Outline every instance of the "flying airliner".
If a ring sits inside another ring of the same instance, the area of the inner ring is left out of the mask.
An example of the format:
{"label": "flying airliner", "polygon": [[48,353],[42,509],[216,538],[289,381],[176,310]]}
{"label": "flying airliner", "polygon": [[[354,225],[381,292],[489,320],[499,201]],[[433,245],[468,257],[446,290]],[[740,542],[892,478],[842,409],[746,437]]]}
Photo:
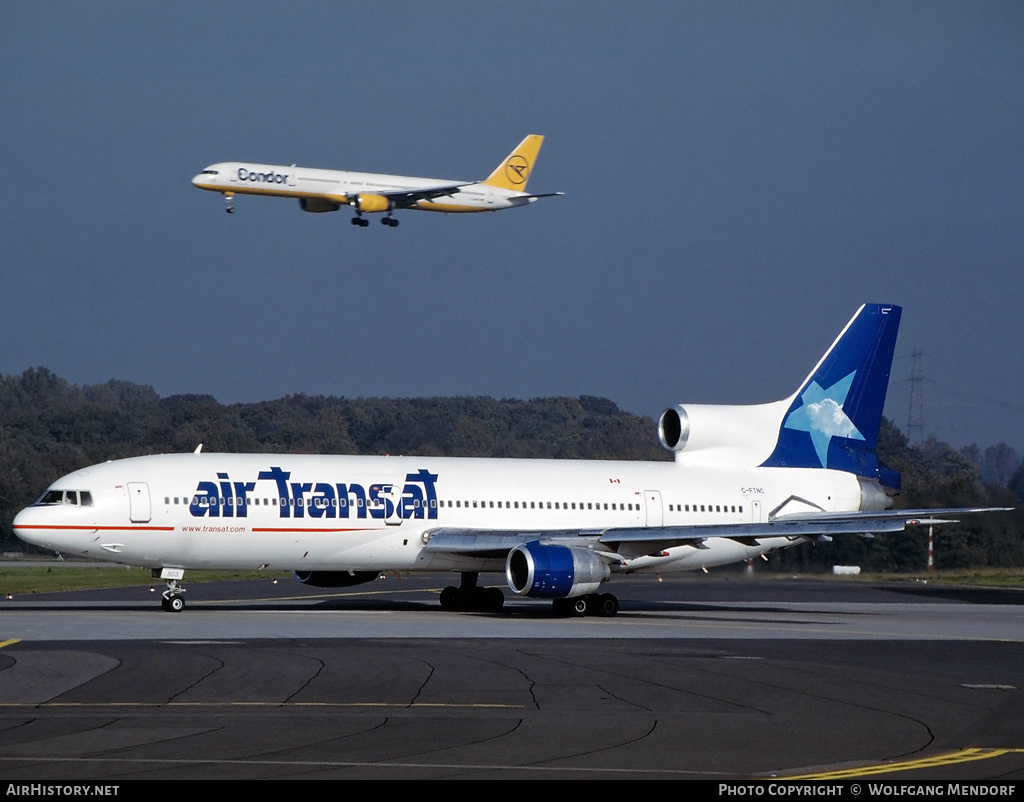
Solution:
{"label": "flying airliner", "polygon": [[233,198],[236,194],[253,194],[297,198],[302,211],[314,213],[333,212],[346,205],[354,209],[353,225],[368,226],[364,213],[386,213],[380,222],[394,228],[399,222],[392,214],[397,209],[410,209],[454,213],[486,212],[527,205],[541,198],[561,195],[565,193],[528,194],[526,186],[543,140],[542,135],[528,135],[485,180],[477,182],[328,170],[299,167],[235,162],[212,164],[191,180],[197,188],[223,193],[226,200],[226,212],[234,213]]}
{"label": "flying airliner", "polygon": [[774,403],[741,406],[679,405],[665,410],[658,423],[659,442],[676,456],[672,462],[589,461],[357,456],[190,453],[129,458],[87,468],[61,478],[14,519],[14,532],[27,542],[69,554],[146,567],[167,582],[162,608],[179,612],[184,606],[183,572],[202,569],[292,570],[299,581],[318,587],[347,587],[376,579],[383,571],[461,573],[461,582],[441,591],[441,607],[454,610],[499,610],[505,598],[501,588],[477,586],[480,573],[503,573],[509,589],[522,596],[551,599],[556,613],[615,615],[619,600],[599,588],[616,574],[697,570],[745,560],[810,541],[828,541],[832,536],[903,531],[907,525],[949,523],[951,517],[984,509],[892,510],[892,498],[900,489],[900,475],[879,464],[875,452],[901,311],[896,305],[869,304],[862,306],[794,394]]}

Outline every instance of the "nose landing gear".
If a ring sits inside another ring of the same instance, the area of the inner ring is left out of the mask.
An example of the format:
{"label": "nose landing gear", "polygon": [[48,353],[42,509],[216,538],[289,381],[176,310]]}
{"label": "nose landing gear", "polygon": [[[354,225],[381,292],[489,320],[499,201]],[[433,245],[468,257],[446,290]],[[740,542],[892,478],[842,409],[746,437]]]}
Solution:
{"label": "nose landing gear", "polygon": [[180,612],[185,609],[184,590],[178,583],[183,577],[184,569],[174,568],[163,568],[161,569],[152,569],[151,572],[154,577],[164,579],[168,588],[162,593],[161,605],[164,612]]}

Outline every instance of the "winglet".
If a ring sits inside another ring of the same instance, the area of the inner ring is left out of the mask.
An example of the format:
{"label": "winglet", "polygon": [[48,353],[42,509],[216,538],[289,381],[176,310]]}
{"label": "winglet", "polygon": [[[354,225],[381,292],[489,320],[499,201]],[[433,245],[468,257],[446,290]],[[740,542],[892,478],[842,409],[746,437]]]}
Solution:
{"label": "winglet", "polygon": [[542,135],[528,135],[515,149],[492,173],[483,183],[489,185],[521,192],[525,191],[530,174],[544,138]]}
{"label": "winglet", "polygon": [[879,466],[875,453],[902,309],[895,305],[865,304],[857,312],[797,391],[782,421],[775,450],[762,465],[837,469],[876,479],[891,487],[899,487],[899,474]]}

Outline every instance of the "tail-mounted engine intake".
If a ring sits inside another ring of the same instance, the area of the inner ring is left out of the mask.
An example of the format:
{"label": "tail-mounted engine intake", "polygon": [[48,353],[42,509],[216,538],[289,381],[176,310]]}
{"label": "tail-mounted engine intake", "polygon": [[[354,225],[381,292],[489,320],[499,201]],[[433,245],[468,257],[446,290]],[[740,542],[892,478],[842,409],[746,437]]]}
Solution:
{"label": "tail-mounted engine intake", "polygon": [[690,423],[688,414],[681,404],[664,411],[659,419],[658,430],[659,441],[664,448],[674,452],[679,452],[685,448],[689,438],[690,430]]}
{"label": "tail-mounted engine intake", "polygon": [[315,213],[333,212],[340,210],[340,204],[329,200],[317,198],[299,198],[299,204],[301,209],[306,212]]}
{"label": "tail-mounted engine intake", "polygon": [[790,400],[767,404],[753,405],[711,405],[697,404],[677,405],[663,411],[658,424],[658,435],[661,446],[674,453],[677,461],[693,464],[728,464],[736,466],[755,466],[761,464],[771,453],[778,439],[779,429]]}
{"label": "tail-mounted engine intake", "polygon": [[516,593],[520,595],[555,599],[581,596],[595,592],[599,585],[610,577],[610,568],[593,552],[586,549],[562,546],[545,545],[536,540],[513,548],[506,560],[506,577],[509,587]]}
{"label": "tail-mounted engine intake", "polygon": [[349,204],[358,212],[361,213],[365,212],[370,213],[391,211],[394,207],[394,202],[385,196],[373,194],[359,194],[350,198]]}
{"label": "tail-mounted engine intake", "polygon": [[376,571],[295,571],[294,576],[299,582],[313,587],[332,588],[348,587],[373,581],[381,574]]}

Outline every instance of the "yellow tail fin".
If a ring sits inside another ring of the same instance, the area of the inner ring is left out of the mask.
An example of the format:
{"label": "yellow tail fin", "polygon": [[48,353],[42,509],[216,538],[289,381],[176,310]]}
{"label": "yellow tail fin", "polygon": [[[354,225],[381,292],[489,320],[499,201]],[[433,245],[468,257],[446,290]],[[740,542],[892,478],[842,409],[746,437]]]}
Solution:
{"label": "yellow tail fin", "polygon": [[542,135],[528,135],[516,148],[492,173],[483,183],[489,185],[511,190],[525,191],[527,182],[544,138]]}

